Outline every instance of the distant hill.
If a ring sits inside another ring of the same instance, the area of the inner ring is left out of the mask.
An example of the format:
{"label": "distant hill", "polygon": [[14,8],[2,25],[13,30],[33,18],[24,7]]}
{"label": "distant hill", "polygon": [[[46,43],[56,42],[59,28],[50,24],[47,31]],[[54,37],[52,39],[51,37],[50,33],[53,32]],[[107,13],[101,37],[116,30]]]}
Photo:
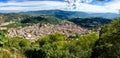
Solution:
{"label": "distant hill", "polygon": [[[106,18],[100,17],[93,17],[91,14],[91,18],[90,15],[87,17],[88,13],[89,14],[91,13],[77,12],[62,11],[60,10],[53,10],[49,11],[51,10],[48,10],[44,11],[40,11],[40,13],[37,11],[34,12],[33,13],[38,13],[36,16],[35,14],[31,14],[32,13],[32,12],[25,12],[26,14],[24,14],[20,13],[22,14],[16,13],[10,13],[0,14],[0,19],[1,19],[0,23],[8,22],[12,22],[11,21],[15,23],[7,25],[8,27],[12,27],[27,26],[32,24],[41,23],[46,23],[44,24],[48,23],[53,24],[59,24],[63,19],[67,19],[65,20],[70,21],[74,23],[83,27],[99,27],[105,25],[103,24],[107,24],[111,22],[111,18],[110,19]],[[112,14],[107,13],[110,14],[108,15],[107,16],[111,15],[109,16],[112,17]],[[102,14],[104,17],[105,15],[104,13],[104,15],[102,13],[101,15],[102,17]],[[100,16],[99,14],[95,16]],[[28,16],[28,13],[29,13],[30,13],[30,16],[29,14]],[[39,14],[41,14],[42,15],[37,15]],[[93,14],[94,16],[95,14],[95,13]],[[42,14],[43,13],[45,14]],[[35,16],[32,16],[33,15]],[[83,17],[80,17],[81,16]]]}
{"label": "distant hill", "polygon": [[108,24],[113,20],[104,18],[98,17],[93,17],[89,18],[74,18],[67,20],[72,22],[83,27],[88,27],[86,28],[91,27],[89,28],[94,27],[100,27],[106,24]]}
{"label": "distant hill", "polygon": [[[18,14],[18,13],[2,13],[0,14],[0,24],[4,24],[4,23],[7,23],[7,25],[5,25],[3,26],[3,25],[1,25],[2,27],[8,27],[8,28],[11,28],[11,27],[20,27],[21,25],[23,28],[24,26],[28,26],[32,24],[37,24],[37,23],[44,23],[44,24],[48,24],[49,23],[49,24],[59,24],[62,20],[53,16],[46,16],[46,15],[41,15],[41,16],[31,16],[31,15],[26,15],[26,14]],[[9,23],[9,24],[8,24]]]}
{"label": "distant hill", "polygon": [[35,16],[44,15],[54,16],[61,19],[75,18],[77,17],[82,18],[95,17],[97,17],[110,18],[110,19],[113,18],[111,19],[119,17],[118,16],[118,14],[114,13],[90,13],[82,12],[74,11],[70,11],[56,10],[41,10],[39,11],[32,11],[24,12],[20,12],[20,14],[27,14]]}
{"label": "distant hill", "polygon": [[25,19],[21,20],[21,23],[25,24],[28,23],[47,23],[54,24],[58,24],[62,21],[61,20],[55,17],[51,16],[32,16],[34,17],[29,17]]}
{"label": "distant hill", "polygon": [[0,13],[0,15],[1,19],[2,19],[6,22],[14,21],[12,22],[18,22],[23,19],[30,17],[30,15],[23,15],[15,13]]}

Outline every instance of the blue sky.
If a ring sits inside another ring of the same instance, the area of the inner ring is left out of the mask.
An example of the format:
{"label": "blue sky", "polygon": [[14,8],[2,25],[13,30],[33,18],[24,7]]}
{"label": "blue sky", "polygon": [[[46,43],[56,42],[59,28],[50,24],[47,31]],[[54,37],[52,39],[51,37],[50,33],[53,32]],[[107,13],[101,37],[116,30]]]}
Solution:
{"label": "blue sky", "polygon": [[68,3],[67,0],[0,0],[0,12],[5,11],[9,11],[7,12],[11,11],[16,12],[26,11],[30,11],[45,10],[58,9],[62,10],[71,11],[80,11],[87,12],[91,12],[102,13],[100,12],[104,13],[102,12],[106,13],[104,12],[118,13],[118,9],[120,9],[120,0],[106,0],[102,1],[94,0],[76,0],[78,2],[73,3],[71,2],[75,0],[71,0],[70,2],[72,3]]}

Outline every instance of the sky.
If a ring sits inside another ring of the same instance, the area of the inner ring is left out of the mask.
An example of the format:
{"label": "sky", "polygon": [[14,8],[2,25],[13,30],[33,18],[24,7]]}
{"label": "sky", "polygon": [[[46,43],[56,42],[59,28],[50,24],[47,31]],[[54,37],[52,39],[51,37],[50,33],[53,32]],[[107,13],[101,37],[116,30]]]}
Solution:
{"label": "sky", "polygon": [[112,13],[119,13],[119,11],[118,11],[120,8],[120,0],[0,0],[0,12],[20,12],[31,11],[46,10],[52,10],[56,9],[68,11],[80,11],[84,12],[99,13],[109,13],[107,12]]}

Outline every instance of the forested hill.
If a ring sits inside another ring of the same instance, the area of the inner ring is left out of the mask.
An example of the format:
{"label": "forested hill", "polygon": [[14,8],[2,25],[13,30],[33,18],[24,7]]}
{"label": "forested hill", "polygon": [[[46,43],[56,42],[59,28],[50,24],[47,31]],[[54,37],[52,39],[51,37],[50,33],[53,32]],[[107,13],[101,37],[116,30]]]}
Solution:
{"label": "forested hill", "polygon": [[70,21],[80,26],[89,28],[90,27],[100,27],[106,24],[108,24],[113,20],[110,19],[97,17],[93,17],[89,18],[74,18],[67,20]]}
{"label": "forested hill", "polygon": [[[32,23],[46,23],[55,24],[59,24],[61,20],[62,21],[64,20],[62,19],[61,19],[55,16],[49,16],[45,15],[35,16],[22,14],[10,13],[6,14],[0,14],[0,19],[1,19],[0,23],[8,22],[12,21],[13,22],[17,22],[21,24]],[[111,19],[98,17],[91,17],[87,18],[71,18],[66,20],[69,21],[70,21],[74,23],[83,27],[99,27],[105,25],[103,24],[107,24],[111,22]],[[65,13],[66,15],[67,13],[66,11]],[[68,14],[69,15],[70,15],[72,14]],[[64,17],[66,17],[65,15]]]}
{"label": "forested hill", "polygon": [[[6,14],[0,14],[0,20],[1,18],[0,23],[9,22],[15,22],[15,24],[11,24],[7,26],[13,26],[17,25],[15,26],[25,25],[29,23],[30,24],[31,24],[35,23],[33,24],[38,23],[47,23],[54,24],[58,24],[62,21],[63,21],[65,20],[61,19],[55,16],[50,16],[44,15],[36,16],[21,14],[13,13],[10,13]],[[89,18],[76,18],[64,19],[67,21],[73,22],[74,23],[80,26],[85,27],[99,27],[104,25],[110,23],[112,19],[97,17],[91,17]],[[67,16],[62,16],[65,17]],[[69,15],[71,15],[70,13]]]}
{"label": "forested hill", "polygon": [[1,13],[0,16],[1,19],[5,21],[3,22],[7,22],[14,21],[19,22],[19,21],[28,17],[30,17],[30,15],[23,15],[15,13],[7,13],[5,14]]}
{"label": "forested hill", "polygon": [[32,16],[34,17],[29,17],[25,19],[21,20],[21,23],[25,24],[28,23],[46,23],[55,24],[59,24],[62,20],[52,16]]}
{"label": "forested hill", "polygon": [[57,10],[41,10],[39,11],[32,11],[24,12],[20,12],[20,14],[27,14],[35,16],[43,15],[54,16],[61,19],[75,18],[78,17],[83,18],[94,17],[99,17],[108,18],[112,19],[110,18],[114,19],[112,18],[117,18],[119,15],[115,13],[89,13],[85,12],[71,11]]}
{"label": "forested hill", "polygon": [[24,15],[14,13],[11,13],[7,14],[0,14],[0,23],[1,25],[0,26],[8,27],[9,28],[14,27],[18,27],[22,26],[20,27],[27,26],[34,24],[40,23],[49,24],[47,23],[52,24],[59,24],[62,20],[53,16],[48,16],[44,15],[38,16]]}

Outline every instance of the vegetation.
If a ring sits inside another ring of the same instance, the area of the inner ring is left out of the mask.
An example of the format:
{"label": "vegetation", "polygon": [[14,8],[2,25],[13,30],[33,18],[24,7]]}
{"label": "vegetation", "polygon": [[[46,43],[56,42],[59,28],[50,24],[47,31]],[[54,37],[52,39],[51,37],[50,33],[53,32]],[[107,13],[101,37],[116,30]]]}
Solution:
{"label": "vegetation", "polygon": [[5,39],[4,41],[5,34],[8,32],[5,30],[0,30],[0,47],[4,45]]}
{"label": "vegetation", "polygon": [[6,14],[0,14],[0,16],[3,20],[4,19],[5,22],[10,22],[11,21],[15,22],[19,22],[19,21],[28,17],[31,17],[28,15],[24,15],[13,13],[10,13]]}
{"label": "vegetation", "polygon": [[28,26],[34,24],[39,23],[46,24],[50,23],[48,24],[59,24],[62,20],[52,16],[44,16],[46,15],[40,16],[35,16],[25,15],[13,13],[9,13],[11,14],[0,14],[0,24],[8,22],[6,23],[8,24],[3,25],[5,24],[1,25],[0,26],[10,28],[15,28]]}
{"label": "vegetation", "polygon": [[[0,14],[0,24],[6,22],[10,23],[6,25],[3,26],[6,27],[11,28],[12,27],[16,27],[14,28],[18,27],[22,27],[32,25],[30,24],[42,23],[49,24],[47,23],[52,24],[57,24],[61,23],[62,20],[63,22],[63,18],[61,17],[65,17],[67,16],[63,15],[66,14],[68,15],[67,17],[71,17],[73,16],[68,16],[71,15],[73,15],[68,12],[66,12],[63,14],[58,14],[57,16],[57,14],[53,16],[49,15],[43,15],[35,16],[20,14],[12,13],[4,14]],[[88,28],[100,27],[106,24],[108,24],[112,21],[110,19],[97,17],[92,17],[88,18],[69,18],[69,20],[66,20],[72,22],[80,26]],[[57,13],[58,12],[59,13],[63,12],[61,11],[57,10],[59,11],[54,12]],[[47,14],[49,12],[48,10]]]}
{"label": "vegetation", "polygon": [[55,24],[59,24],[61,20],[57,18],[50,16],[39,16],[35,17],[30,17],[25,19],[20,22],[24,24],[27,23],[46,23]]}
{"label": "vegetation", "polygon": [[[71,38],[73,40],[66,40],[70,38],[71,37],[68,38],[64,35],[60,33],[54,33],[56,34],[51,34],[42,38],[41,38],[35,42],[31,42],[28,40],[22,38],[16,37],[11,38],[7,37],[5,37],[3,36],[4,41],[3,39],[4,44],[0,47],[1,48],[0,57],[12,58],[16,57],[21,58],[19,57],[26,58],[40,58],[38,57],[45,58],[80,58],[78,57],[83,58],[85,58],[90,57],[92,50],[92,46],[93,48],[94,44],[98,38],[98,34],[97,33],[93,33],[81,36]],[[4,54],[5,53],[7,54]],[[17,55],[19,56],[16,56]]]}
{"label": "vegetation", "polygon": [[118,58],[120,57],[119,54],[120,54],[119,51],[120,47],[118,46],[120,45],[119,41],[120,37],[119,38],[120,32],[120,19],[118,20],[114,20],[112,23],[101,28],[100,34],[95,33],[95,32],[88,34],[80,36],[67,37],[64,35],[60,33],[51,34],[42,38],[41,38],[34,42],[32,42],[26,39],[17,37],[9,38],[11,37],[5,37],[5,33],[8,33],[5,31],[0,31],[0,57],[4,58],[4,57],[8,58],[12,58],[16,57],[21,58],[52,58]]}
{"label": "vegetation", "polygon": [[29,23],[28,24],[16,23],[12,23],[4,26],[1,27],[13,28],[22,28],[23,27],[33,25]]}
{"label": "vegetation", "polygon": [[86,18],[93,17],[97,17],[110,18],[111,19],[119,17],[119,15],[114,13],[89,13],[77,11],[68,11],[60,10],[56,9],[58,10],[47,10],[33,11],[23,12],[20,14],[25,14],[37,16],[42,15],[52,16],[62,19],[67,19],[79,17],[80,18]]}
{"label": "vegetation", "polygon": [[100,32],[100,38],[96,43],[94,48],[94,52],[92,54],[91,58],[119,58],[120,56],[120,35],[119,37],[120,33],[120,19],[116,20],[115,20],[110,24],[103,27],[102,26],[102,30]]}
{"label": "vegetation", "polygon": [[[95,32],[94,32],[87,34],[79,36],[72,36],[68,37],[60,33],[51,34],[37,40],[38,41],[32,42],[24,38],[16,37],[6,37],[5,35],[7,32],[7,30],[0,30],[0,58],[119,58],[120,56],[120,35],[120,19],[116,20],[115,20],[110,24],[108,25],[104,25],[109,23],[111,22],[111,20],[103,18],[77,18],[73,19],[68,20],[72,22],[73,22],[81,26],[89,28],[90,27],[97,27],[104,26],[102,27],[99,34]],[[10,28],[13,27],[27,26],[31,24],[42,23],[44,23],[57,24],[61,22],[61,20],[57,18],[50,16],[26,16],[24,17],[20,15],[21,16],[14,14],[4,14],[5,15],[0,15],[1,18],[0,19],[2,19],[0,23],[13,21],[16,23],[12,23],[5,26]],[[19,20],[15,20],[19,18],[21,17],[21,19]],[[15,17],[12,15],[16,15],[16,17]],[[8,16],[6,15],[10,16],[12,17],[7,17]],[[11,19],[13,20],[9,20],[9,18]],[[7,18],[3,19],[5,17]]]}
{"label": "vegetation", "polygon": [[109,19],[97,17],[92,17],[90,18],[76,18],[70,19],[68,20],[76,24],[86,28],[93,28],[100,27],[106,24],[108,24],[112,21]]}
{"label": "vegetation", "polygon": [[35,58],[33,57],[37,58],[41,57],[42,58],[86,58],[90,57],[92,51],[92,47],[93,47],[95,42],[98,38],[98,35],[95,33],[89,34],[82,36],[80,36],[73,39],[75,40],[66,41],[67,37],[66,37],[63,35],[59,33],[55,33],[57,34],[52,34],[40,39],[35,43],[39,44],[37,45],[38,47],[33,49],[27,50],[26,53],[27,57],[30,58],[30,57]]}

